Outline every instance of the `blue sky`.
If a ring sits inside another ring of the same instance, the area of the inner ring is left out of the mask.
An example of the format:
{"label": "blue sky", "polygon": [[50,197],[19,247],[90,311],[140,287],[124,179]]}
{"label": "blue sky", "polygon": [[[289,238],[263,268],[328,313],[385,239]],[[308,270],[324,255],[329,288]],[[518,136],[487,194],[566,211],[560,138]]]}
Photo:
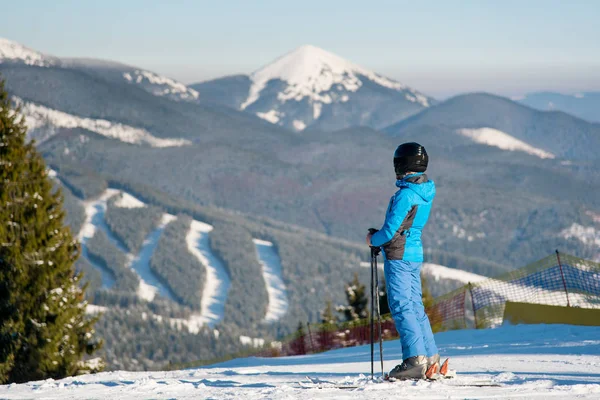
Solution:
{"label": "blue sky", "polygon": [[320,0],[288,1],[280,0],[228,1],[76,0],[0,0],[1,19],[0,36],[17,41],[37,50],[54,55],[101,58],[119,61],[153,70],[189,83],[235,73],[248,73],[303,44],[318,46],[440,98],[467,91],[487,91],[513,96],[536,90],[556,90],[568,93],[600,89],[600,1],[509,0],[493,1],[354,1]]}

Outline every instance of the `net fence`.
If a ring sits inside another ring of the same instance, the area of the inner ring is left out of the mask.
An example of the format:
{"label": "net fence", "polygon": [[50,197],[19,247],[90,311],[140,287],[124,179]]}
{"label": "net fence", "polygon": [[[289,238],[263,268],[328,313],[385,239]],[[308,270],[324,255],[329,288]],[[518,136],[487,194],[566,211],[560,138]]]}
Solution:
{"label": "net fence", "polygon": [[[470,283],[452,292],[437,298],[431,306],[426,309],[434,332],[459,329],[496,327],[502,323],[506,301],[586,308],[600,308],[600,264],[558,252],[520,269],[512,271],[501,276],[476,283]],[[279,342],[273,342],[271,346],[262,350],[258,356],[277,356],[305,354],[371,343],[370,321],[367,319],[343,324],[308,324],[305,329]],[[399,337],[390,314],[382,316],[382,335],[385,340]],[[375,330],[375,340],[379,339]]]}
{"label": "net fence", "polygon": [[[496,327],[502,323],[506,302],[516,302],[600,309],[600,264],[569,255],[556,253],[520,269],[476,283],[470,283],[454,291],[435,299],[432,305],[426,309],[434,332],[459,329]],[[245,353],[244,356],[272,357],[316,353],[339,348],[363,345],[371,342],[371,328],[369,319],[338,324],[306,324],[305,328],[279,341],[273,342],[261,349],[252,353]],[[382,339],[387,340],[399,337],[391,315],[382,315]],[[189,363],[186,367],[210,363],[206,361],[199,364]],[[378,341],[377,329],[374,329],[374,342]]]}

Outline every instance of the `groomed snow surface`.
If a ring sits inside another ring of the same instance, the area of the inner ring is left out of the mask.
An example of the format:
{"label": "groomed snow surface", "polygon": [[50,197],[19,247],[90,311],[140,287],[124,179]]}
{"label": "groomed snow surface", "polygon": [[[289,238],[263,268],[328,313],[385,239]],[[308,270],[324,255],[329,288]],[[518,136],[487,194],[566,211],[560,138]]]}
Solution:
{"label": "groomed snow surface", "polygon": [[532,146],[506,133],[499,130],[487,127],[475,129],[460,129],[456,132],[469,138],[478,143],[496,147],[504,150],[513,151],[521,151],[538,157],[544,159],[551,159],[556,158],[554,154]]}
{"label": "groomed snow surface", "polygon": [[262,269],[268,295],[268,305],[267,312],[265,316],[265,322],[274,322],[281,318],[288,311],[288,299],[285,285],[282,278],[282,269],[280,259],[272,243],[267,241],[257,239],[253,239],[257,253],[258,259]]}
{"label": "groomed snow surface", "polygon": [[212,326],[221,320],[224,316],[225,303],[231,282],[230,278],[223,264],[220,260],[212,251],[209,241],[209,233],[213,230],[212,226],[202,222],[194,220],[191,224],[190,229],[186,237],[186,242],[189,252],[196,257],[205,268],[205,281],[201,301],[201,310],[199,314],[193,314],[190,319],[189,324],[190,331],[197,329],[204,324]]}
{"label": "groomed snow surface", "polygon": [[[166,372],[127,372],[119,371],[69,378],[58,381],[50,380],[0,386],[0,398],[13,399],[37,398],[66,400],[83,398],[106,399],[360,399],[493,399],[600,399],[600,327],[587,327],[560,325],[519,325],[487,330],[468,330],[439,333],[435,337],[442,357],[449,357],[451,368],[458,370],[456,379],[434,382],[419,381],[372,383],[367,380],[370,369],[370,350],[368,345],[331,351],[314,355],[279,358],[252,358],[238,359],[203,368]],[[358,385],[357,389],[347,390],[331,388],[302,388],[299,384],[306,376]],[[384,370],[389,371],[401,360],[400,341],[384,342]],[[478,387],[460,386],[478,382],[495,383],[499,387]],[[375,370],[378,375],[381,369],[377,360]]]}

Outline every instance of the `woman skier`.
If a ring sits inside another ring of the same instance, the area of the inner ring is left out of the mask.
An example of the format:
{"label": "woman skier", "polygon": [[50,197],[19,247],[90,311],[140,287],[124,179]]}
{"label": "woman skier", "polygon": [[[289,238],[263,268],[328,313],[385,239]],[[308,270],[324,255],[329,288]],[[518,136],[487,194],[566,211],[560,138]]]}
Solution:
{"label": "woman skier", "polygon": [[424,147],[415,142],[400,144],[394,154],[394,166],[397,180],[396,185],[399,189],[391,198],[387,210],[384,224],[380,230],[372,230],[367,236],[366,241],[369,246],[382,248],[384,255],[384,269],[389,307],[401,340],[403,362],[390,371],[389,376],[398,379],[419,379],[430,378],[438,372],[440,359],[429,321],[423,306],[420,273],[423,260],[423,252],[421,234],[429,216],[436,190],[434,182],[424,174],[428,165],[428,156]]}

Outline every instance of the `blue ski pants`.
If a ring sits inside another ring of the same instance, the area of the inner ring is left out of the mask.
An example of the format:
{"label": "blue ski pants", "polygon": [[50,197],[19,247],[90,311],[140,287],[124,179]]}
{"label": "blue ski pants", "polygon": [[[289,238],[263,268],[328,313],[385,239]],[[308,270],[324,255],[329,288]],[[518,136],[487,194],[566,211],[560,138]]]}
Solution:
{"label": "blue ski pants", "polygon": [[429,320],[423,305],[420,273],[422,262],[412,262],[401,260],[385,260],[384,269],[388,303],[397,330],[400,336],[403,360],[413,356],[424,355],[430,357],[438,352],[433,336]]}

